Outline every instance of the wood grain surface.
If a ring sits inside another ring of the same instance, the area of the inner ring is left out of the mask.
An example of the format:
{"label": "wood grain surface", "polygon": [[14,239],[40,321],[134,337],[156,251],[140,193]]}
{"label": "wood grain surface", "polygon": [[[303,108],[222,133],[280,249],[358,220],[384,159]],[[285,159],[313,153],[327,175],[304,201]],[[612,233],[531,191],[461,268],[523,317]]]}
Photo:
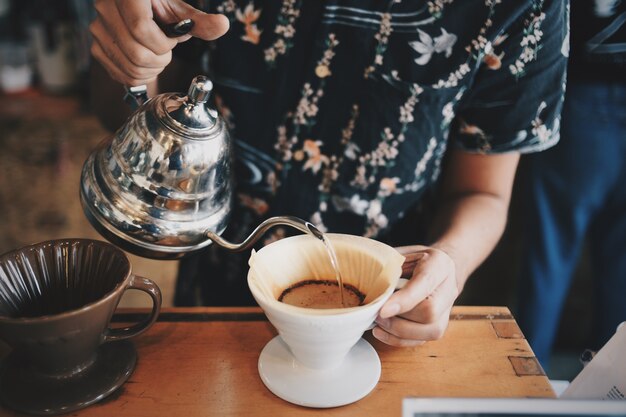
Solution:
{"label": "wood grain surface", "polygon": [[[502,307],[456,307],[452,310],[450,325],[443,339],[414,348],[393,348],[378,342],[368,333],[365,337],[377,350],[382,362],[382,375],[377,387],[365,398],[353,404],[331,409],[310,409],[290,404],[276,397],[263,385],[257,370],[257,360],[262,349],[277,333],[258,308],[172,308],[163,311],[158,322],[147,332],[134,340],[140,357],[135,371],[123,387],[101,402],[70,415],[79,416],[131,416],[135,417],[174,416],[318,416],[400,416],[403,397],[555,397],[550,384],[507,308]],[[131,321],[141,316],[144,310],[127,310],[117,315],[115,321]],[[0,415],[15,416],[20,415],[0,407]],[[1,357],[9,351],[4,346],[0,351]]]}

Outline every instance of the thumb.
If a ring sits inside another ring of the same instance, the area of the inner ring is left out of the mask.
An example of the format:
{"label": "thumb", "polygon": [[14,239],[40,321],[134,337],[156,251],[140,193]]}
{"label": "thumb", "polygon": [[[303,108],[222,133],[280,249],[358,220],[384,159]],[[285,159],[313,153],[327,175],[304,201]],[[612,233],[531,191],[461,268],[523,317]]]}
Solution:
{"label": "thumb", "polygon": [[219,38],[227,32],[229,28],[229,21],[226,16],[218,14],[209,14],[195,8],[181,0],[170,0],[165,2],[153,2],[154,11],[156,15],[163,18],[163,20],[169,23],[176,22],[186,19],[193,19],[194,25],[190,33],[194,37],[209,41]]}
{"label": "thumb", "polygon": [[422,256],[418,261],[414,268],[412,277],[403,288],[393,294],[382,307],[379,315],[383,318],[388,318],[411,310],[429,296],[446,277],[446,271],[436,268],[436,263],[433,262],[433,258],[429,253],[422,252]]}

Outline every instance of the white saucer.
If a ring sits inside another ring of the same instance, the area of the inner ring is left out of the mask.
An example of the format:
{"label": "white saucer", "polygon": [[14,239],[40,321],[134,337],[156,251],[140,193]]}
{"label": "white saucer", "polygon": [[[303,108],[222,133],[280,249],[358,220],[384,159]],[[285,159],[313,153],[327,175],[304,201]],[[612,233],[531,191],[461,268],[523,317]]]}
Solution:
{"label": "white saucer", "polygon": [[289,402],[306,407],[325,408],[341,406],[352,403],[366,396],[377,384],[381,374],[381,362],[374,348],[366,341],[362,339],[353,347],[342,364],[337,368],[330,370],[316,370],[302,366],[294,358],[289,349],[280,336],[276,336],[265,346],[260,355],[258,363],[258,370],[263,382],[269,390],[277,396]]}

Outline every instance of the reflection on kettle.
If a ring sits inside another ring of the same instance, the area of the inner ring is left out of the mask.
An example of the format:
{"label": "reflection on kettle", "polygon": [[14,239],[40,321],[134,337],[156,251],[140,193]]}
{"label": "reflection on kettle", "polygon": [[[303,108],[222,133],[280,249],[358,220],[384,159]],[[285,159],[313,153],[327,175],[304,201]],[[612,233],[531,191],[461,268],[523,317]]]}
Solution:
{"label": "reflection on kettle", "polygon": [[237,244],[225,241],[219,235],[226,229],[232,204],[231,147],[229,135],[224,122],[217,112],[207,105],[213,84],[207,77],[197,76],[193,80],[186,96],[173,93],[160,94],[141,105],[117,132],[100,143],[84,164],[81,177],[80,196],[84,212],[91,223],[104,237],[126,250],[142,256],[160,259],[174,259],[207,246],[213,242],[231,251],[245,250],[254,244],[266,230],[278,224],[291,226],[303,232],[312,234],[323,240],[323,235],[311,224],[295,217],[274,217],[263,222],[244,242]]}

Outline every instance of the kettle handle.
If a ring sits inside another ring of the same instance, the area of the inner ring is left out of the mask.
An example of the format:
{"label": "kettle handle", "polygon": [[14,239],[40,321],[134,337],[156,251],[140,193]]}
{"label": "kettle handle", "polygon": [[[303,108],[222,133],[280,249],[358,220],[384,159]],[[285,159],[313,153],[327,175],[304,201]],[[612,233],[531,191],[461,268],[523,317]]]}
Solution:
{"label": "kettle handle", "polygon": [[147,85],[143,84],[138,86],[125,86],[125,93],[123,99],[129,106],[133,111],[137,109],[142,105],[148,100]]}
{"label": "kettle handle", "polygon": [[[125,92],[123,99],[130,107],[134,111],[142,105],[148,100],[147,85],[143,84],[138,86],[125,86]],[[163,24],[157,23],[163,32],[170,38],[181,36],[190,32],[194,25],[193,19],[184,19],[176,23],[168,24]]]}
{"label": "kettle handle", "polygon": [[292,227],[300,231],[311,235],[323,241],[324,241],[324,236],[320,230],[313,224],[293,216],[276,216],[267,219],[257,226],[249,236],[242,242],[238,244],[232,243],[224,239],[214,232],[208,231],[205,232],[206,237],[214,243],[223,248],[229,251],[236,252],[241,252],[251,247],[266,231],[275,226],[283,225]]}

